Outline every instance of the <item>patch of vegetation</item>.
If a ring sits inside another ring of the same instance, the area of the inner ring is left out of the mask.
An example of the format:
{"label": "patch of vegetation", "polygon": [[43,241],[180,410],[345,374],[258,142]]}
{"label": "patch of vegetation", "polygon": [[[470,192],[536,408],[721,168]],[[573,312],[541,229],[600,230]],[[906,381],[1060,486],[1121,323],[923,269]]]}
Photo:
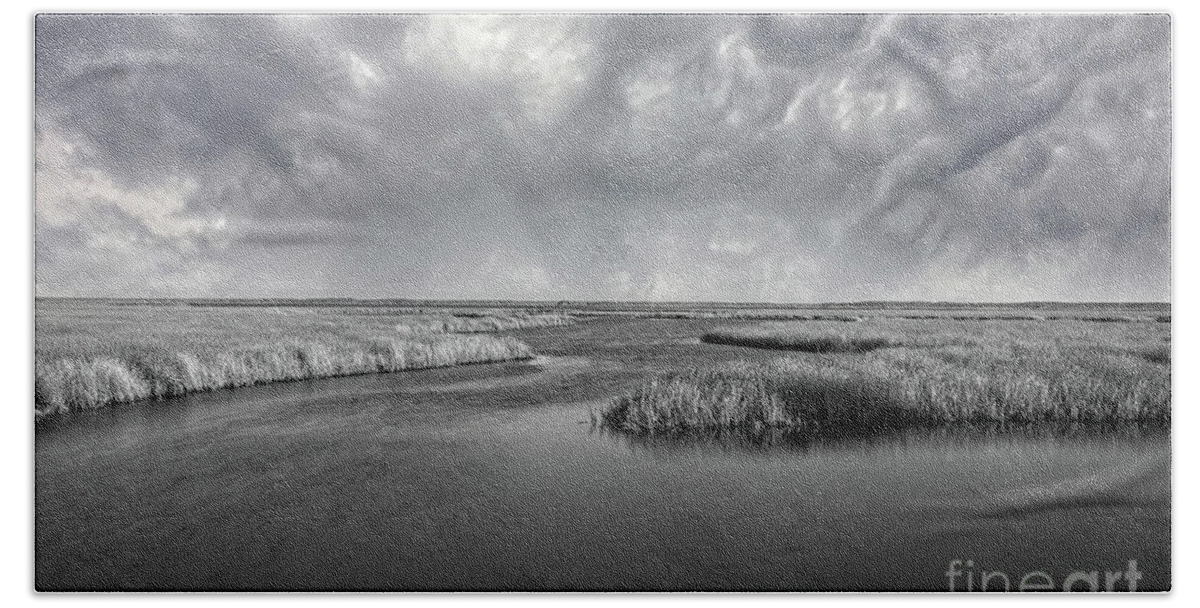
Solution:
{"label": "patch of vegetation", "polygon": [[476,316],[445,316],[422,323],[401,322],[395,329],[402,334],[427,333],[481,333],[505,331],[530,328],[567,326],[574,322],[573,317],[565,314],[491,314]]}
{"label": "patch of vegetation", "polygon": [[1150,362],[1159,364],[1170,365],[1172,359],[1171,344],[1159,344],[1142,349],[1139,353]]}
{"label": "patch of vegetation", "polygon": [[356,314],[355,310],[324,307],[295,308],[245,307],[138,306],[89,302],[57,301],[38,304],[35,346],[35,414],[39,416],[96,408],[115,403],[272,382],[398,371],[532,358],[533,350],[515,338],[463,334],[569,324],[572,318],[565,315],[516,313],[465,318],[444,315]]}
{"label": "patch of vegetation", "polygon": [[1042,321],[1047,319],[1045,317],[1038,315],[952,315],[950,318],[961,321]]}
{"label": "patch of vegetation", "polygon": [[799,351],[817,353],[832,353],[845,352],[860,353],[882,348],[900,346],[903,342],[892,336],[873,335],[857,336],[831,332],[815,333],[801,329],[797,331],[773,331],[768,328],[748,328],[719,330],[706,333],[700,339],[707,343],[769,349]]}
{"label": "patch of vegetation", "polygon": [[[595,419],[603,427],[636,434],[696,432],[719,429],[862,430],[926,425],[1004,423],[1016,424],[1122,422],[1168,424],[1171,416],[1170,345],[1161,342],[1168,330],[1154,324],[1083,326],[1071,323],[1019,324],[958,323],[945,318],[917,323],[898,319],[889,325],[862,325],[858,333],[826,339],[819,328],[806,329],[804,324],[768,324],[719,332],[704,341],[808,351],[763,362],[741,362],[650,377],[638,390],[614,399]],[[889,345],[875,349],[855,346]]]}
{"label": "patch of vegetation", "polygon": [[35,362],[35,407],[39,415],[70,412],[143,399],[168,397],[197,392],[275,382],[398,371],[533,358],[533,351],[520,341],[507,337],[443,335],[421,340],[405,339],[381,339],[366,343],[340,342],[294,342],[202,355],[190,352],[153,349],[110,357],[64,358]]}
{"label": "patch of vegetation", "polygon": [[852,314],[835,314],[825,313],[817,314],[809,312],[770,310],[687,310],[665,311],[575,311],[574,314],[585,316],[650,318],[661,319],[716,319],[739,320],[781,321],[824,321],[857,322],[862,321],[864,317]]}

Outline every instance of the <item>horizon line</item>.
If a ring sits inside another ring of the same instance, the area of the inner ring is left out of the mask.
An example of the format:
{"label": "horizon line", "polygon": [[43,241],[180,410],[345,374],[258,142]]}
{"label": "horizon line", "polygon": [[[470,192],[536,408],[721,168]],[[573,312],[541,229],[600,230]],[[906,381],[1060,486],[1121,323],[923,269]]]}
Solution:
{"label": "horizon line", "polygon": [[695,300],[580,299],[448,298],[396,297],[360,297],[338,296],[303,297],[279,296],[258,297],[226,296],[77,296],[35,295],[33,300],[110,300],[115,301],[264,302],[380,302],[514,304],[628,304],[651,305],[692,305],[810,307],[841,305],[919,304],[924,305],[1041,305],[1052,304],[1091,305],[1146,304],[1169,305],[1173,302],[1169,300],[1022,300],[1016,301],[879,299],[807,302]]}

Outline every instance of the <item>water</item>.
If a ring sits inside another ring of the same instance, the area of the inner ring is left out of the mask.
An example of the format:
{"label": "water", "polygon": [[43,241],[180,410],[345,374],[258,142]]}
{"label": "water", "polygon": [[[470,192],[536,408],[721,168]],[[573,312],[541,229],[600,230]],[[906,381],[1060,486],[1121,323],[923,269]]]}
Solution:
{"label": "water", "polygon": [[636,589],[943,590],[950,560],[971,560],[976,584],[982,571],[1004,571],[1015,584],[1027,571],[1044,570],[1059,585],[1070,571],[1123,571],[1132,558],[1143,575],[1138,589],[1164,589],[1170,581],[1170,441],[1166,435],[1143,431],[915,431],[881,437],[794,440],[733,437],[639,440],[597,431],[588,424],[588,410],[651,371],[687,358],[698,363],[764,354],[695,342],[704,321],[596,322],[519,334],[547,356],[537,361],[272,385],[120,407],[39,428],[36,437],[36,576],[39,589],[493,589]]}

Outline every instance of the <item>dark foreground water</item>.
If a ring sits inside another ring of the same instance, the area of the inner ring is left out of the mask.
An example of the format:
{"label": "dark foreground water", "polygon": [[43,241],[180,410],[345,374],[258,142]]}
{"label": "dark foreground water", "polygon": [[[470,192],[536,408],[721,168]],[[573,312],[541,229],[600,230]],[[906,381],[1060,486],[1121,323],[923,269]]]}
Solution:
{"label": "dark foreground water", "polygon": [[[807,439],[724,437],[643,440],[597,432],[588,424],[588,410],[651,370],[679,363],[765,355],[695,342],[702,321],[597,322],[519,334],[547,356],[539,361],[273,385],[121,407],[39,427],[36,436],[36,582],[39,590],[122,589],[590,590],[595,589],[947,590],[952,559],[957,589],[978,588],[983,572],[1004,572],[1015,588],[1025,574],[1042,570],[1058,588],[1072,571],[1096,571],[1098,582],[1136,562],[1139,589],[1165,589],[1170,585],[1170,443],[1167,435],[1131,429],[1071,431],[916,431],[873,438]],[[1128,576],[1123,573],[1113,586],[1124,591]]]}

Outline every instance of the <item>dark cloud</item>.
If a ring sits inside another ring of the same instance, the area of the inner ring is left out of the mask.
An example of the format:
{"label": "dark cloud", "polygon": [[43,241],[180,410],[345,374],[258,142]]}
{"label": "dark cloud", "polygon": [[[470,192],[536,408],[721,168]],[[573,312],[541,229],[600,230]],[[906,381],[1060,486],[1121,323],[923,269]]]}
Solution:
{"label": "dark cloud", "polygon": [[40,16],[36,31],[37,291],[44,295],[141,295],[585,298],[819,301],[851,299],[1154,300],[1170,298],[1170,21],[1166,15],[1128,15],[280,16]]}

